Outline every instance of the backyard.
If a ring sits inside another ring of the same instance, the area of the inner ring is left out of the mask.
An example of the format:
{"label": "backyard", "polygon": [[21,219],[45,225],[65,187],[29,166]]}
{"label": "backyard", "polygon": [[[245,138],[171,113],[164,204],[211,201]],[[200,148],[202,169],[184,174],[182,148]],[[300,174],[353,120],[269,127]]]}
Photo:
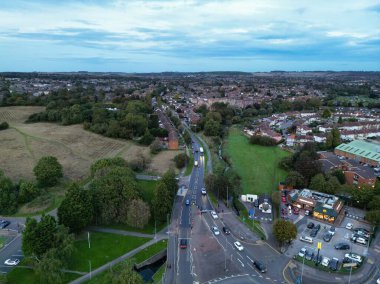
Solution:
{"label": "backyard", "polygon": [[283,157],[291,155],[278,147],[270,147],[250,144],[248,138],[243,135],[242,131],[233,127],[230,130],[228,138],[224,147],[231,159],[232,165],[241,178],[242,192],[245,194],[260,194],[271,193],[276,187],[279,182],[284,180],[286,176],[286,172],[278,167],[278,163]]}

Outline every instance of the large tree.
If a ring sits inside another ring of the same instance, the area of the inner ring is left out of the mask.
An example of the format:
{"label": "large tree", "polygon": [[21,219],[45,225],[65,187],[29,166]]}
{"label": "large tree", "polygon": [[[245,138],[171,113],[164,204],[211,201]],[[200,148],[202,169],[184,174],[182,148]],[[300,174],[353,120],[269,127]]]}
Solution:
{"label": "large tree", "polygon": [[94,210],[93,206],[91,193],[89,190],[85,190],[77,184],[73,182],[69,187],[66,193],[65,198],[62,202],[57,212],[58,218],[59,223],[64,225],[74,232],[79,232],[85,227],[90,224],[93,218]]}
{"label": "large tree", "polygon": [[40,195],[41,191],[34,182],[26,181],[20,181],[19,189],[19,193],[18,198],[19,203],[25,203],[30,201]]}
{"label": "large tree", "polygon": [[149,205],[142,200],[140,199],[136,199],[131,201],[128,207],[127,216],[127,224],[133,227],[138,228],[143,228],[149,221],[151,215]]}
{"label": "large tree", "polygon": [[380,210],[371,210],[373,211],[368,211],[365,216],[365,219],[374,226],[379,226],[380,224]]}
{"label": "large tree", "polygon": [[171,194],[166,184],[162,181],[160,181],[157,186],[155,192],[153,200],[153,207],[155,220],[161,222],[165,222],[166,219],[171,210],[172,204],[171,200],[172,200]]}
{"label": "large tree", "polygon": [[17,191],[12,182],[9,178],[5,176],[1,170],[0,171],[0,214],[12,214],[16,212],[17,208]]}
{"label": "large tree", "polygon": [[290,171],[287,176],[285,182],[287,186],[290,186],[296,188],[301,188],[305,186],[305,182],[304,178],[299,172],[295,171]]}
{"label": "large tree", "polygon": [[47,187],[56,185],[61,177],[63,177],[63,171],[62,166],[58,161],[56,157],[50,156],[45,156],[40,159],[37,164],[34,168],[33,170],[37,180],[40,186],[45,186]]}
{"label": "large tree", "polygon": [[106,278],[104,283],[121,284],[143,284],[144,282],[142,278],[137,272],[133,270],[132,266],[128,263],[127,263],[119,270],[111,270],[106,273]]}
{"label": "large tree", "polygon": [[296,225],[291,222],[283,220],[279,220],[274,223],[273,228],[273,233],[280,245],[291,241],[296,238],[297,234],[297,229]]}

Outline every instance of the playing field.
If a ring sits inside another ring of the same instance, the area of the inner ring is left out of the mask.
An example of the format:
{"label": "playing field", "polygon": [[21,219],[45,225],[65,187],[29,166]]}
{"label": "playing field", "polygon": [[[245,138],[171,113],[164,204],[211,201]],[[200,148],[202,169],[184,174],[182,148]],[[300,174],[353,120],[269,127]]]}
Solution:
{"label": "playing field", "polygon": [[173,151],[165,151],[155,156],[151,156],[150,152],[148,147],[140,146],[130,141],[114,139],[109,138],[84,130],[82,125],[78,125],[62,126],[58,124],[50,123],[43,123],[25,124],[24,122],[30,114],[41,111],[45,108],[42,107],[0,107],[0,123],[5,120],[10,124],[10,128],[0,132],[0,167],[5,173],[8,176],[15,180],[24,179],[33,179],[33,168],[38,160],[41,156],[51,155],[57,157],[64,169],[64,176],[72,180],[81,180],[89,174],[89,166],[95,161],[102,158],[120,156],[124,158],[128,161],[135,159],[138,155],[143,155],[147,157],[152,161],[147,170],[160,174],[166,171],[170,167],[175,165],[172,159],[179,152]]}
{"label": "playing field", "polygon": [[268,147],[250,144],[247,137],[243,135],[242,131],[236,128],[231,128],[229,134],[226,145],[224,147],[231,158],[233,168],[235,169],[242,179],[241,182],[243,193],[260,194],[269,193],[277,187],[278,182],[283,181],[287,173],[278,167],[278,163],[281,159],[290,154],[277,147]]}

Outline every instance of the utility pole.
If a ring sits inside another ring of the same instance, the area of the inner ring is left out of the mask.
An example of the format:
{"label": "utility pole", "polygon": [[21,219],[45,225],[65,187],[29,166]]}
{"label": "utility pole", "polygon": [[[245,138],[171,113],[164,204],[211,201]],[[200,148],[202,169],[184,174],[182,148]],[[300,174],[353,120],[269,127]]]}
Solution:
{"label": "utility pole", "polygon": [[225,236],[226,243],[225,244],[225,266],[224,270],[227,271],[227,265],[226,267],[227,257],[227,237]]}
{"label": "utility pole", "polygon": [[305,257],[306,252],[305,251],[303,257],[303,261],[301,275],[300,281],[301,279],[300,283],[302,283],[303,273],[304,269],[304,265]]}
{"label": "utility pole", "polygon": [[156,219],[155,222],[155,230],[154,239],[156,239]]}
{"label": "utility pole", "polygon": [[88,230],[88,242],[89,250],[91,248],[90,241],[90,233]]}
{"label": "utility pole", "polygon": [[351,276],[352,270],[352,266],[351,264],[350,270],[349,279],[348,280],[348,284],[352,283],[351,282]]}
{"label": "utility pole", "polygon": [[228,192],[229,189],[227,185],[227,208],[229,208],[229,197],[228,199],[229,195],[228,197],[229,194],[229,190]]}

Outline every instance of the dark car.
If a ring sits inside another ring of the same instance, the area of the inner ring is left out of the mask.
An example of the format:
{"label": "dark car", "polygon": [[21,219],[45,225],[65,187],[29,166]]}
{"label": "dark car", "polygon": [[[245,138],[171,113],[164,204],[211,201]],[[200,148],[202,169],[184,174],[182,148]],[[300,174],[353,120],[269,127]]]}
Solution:
{"label": "dark car", "polygon": [[315,226],[315,228],[318,232],[320,230],[321,226],[320,224],[319,224]]}
{"label": "dark car", "polygon": [[339,266],[339,261],[338,259],[334,257],[335,258],[332,258],[329,264],[329,268],[334,271],[337,271]]}
{"label": "dark car", "polygon": [[313,259],[314,262],[320,264],[322,262],[323,256],[321,255],[317,256],[316,254]]}
{"label": "dark car", "polygon": [[254,263],[253,264],[260,272],[265,273],[267,270],[266,265],[261,262],[256,260],[252,262]]}
{"label": "dark car", "polygon": [[187,240],[185,239],[181,239],[180,242],[180,248],[182,249],[186,249],[187,247]]}
{"label": "dark car", "polygon": [[307,250],[305,254],[305,259],[308,260],[312,260],[314,256],[314,253],[311,251]]}
{"label": "dark car", "polygon": [[223,228],[223,232],[226,234],[230,234],[230,229],[228,227],[224,226]]}
{"label": "dark car", "polygon": [[0,229],[3,229],[10,225],[10,221],[5,220],[1,220],[0,223]]}
{"label": "dark car", "polygon": [[257,199],[259,198],[255,199],[254,204],[255,207],[259,207],[259,199]]}
{"label": "dark car", "polygon": [[348,250],[350,249],[350,245],[345,243],[338,243],[334,245],[334,248],[338,250]]}
{"label": "dark car", "polygon": [[313,222],[309,222],[307,225],[307,228],[312,229],[314,228],[315,224]]}
{"label": "dark car", "polygon": [[312,229],[310,233],[310,237],[316,237],[318,233],[318,229],[317,231],[314,227],[314,229]]}
{"label": "dark car", "polygon": [[293,210],[293,214],[295,215],[299,215],[299,209],[296,207],[294,207]]}
{"label": "dark car", "polygon": [[331,242],[329,241],[331,240],[333,235],[331,233],[327,233],[323,236],[323,240],[327,242]]}

